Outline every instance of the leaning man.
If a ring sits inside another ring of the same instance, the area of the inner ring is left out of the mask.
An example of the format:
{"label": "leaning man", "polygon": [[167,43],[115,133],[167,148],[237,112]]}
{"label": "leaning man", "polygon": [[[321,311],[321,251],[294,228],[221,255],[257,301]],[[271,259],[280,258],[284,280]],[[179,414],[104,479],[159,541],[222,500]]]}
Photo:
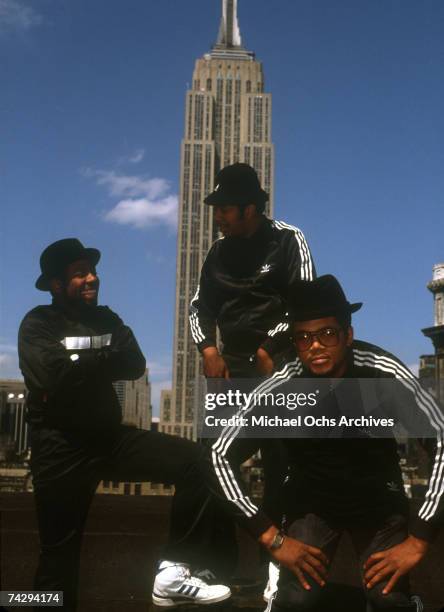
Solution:
{"label": "leaning man", "polygon": [[[40,557],[33,588],[43,591],[63,591],[64,610],[76,611],[81,539],[90,504],[97,486],[101,479],[117,481],[155,481],[185,486],[187,479],[194,479],[193,472],[202,454],[198,446],[186,440],[121,424],[121,410],[112,382],[119,380],[136,380],[144,374],[146,365],[145,359],[130,328],[107,306],[98,306],[99,279],[95,271],[101,254],[96,248],[85,248],[79,240],[71,238],[57,241],[46,248],[40,258],[41,274],[36,283],[37,289],[51,292],[53,303],[36,307],[25,316],[19,329],[19,351],[20,365],[29,392],[27,404],[31,446],[31,466],[40,538]],[[225,599],[231,594],[228,588],[216,585],[209,587],[189,575],[185,567],[181,585],[199,593],[192,599],[197,603],[211,603]]]}

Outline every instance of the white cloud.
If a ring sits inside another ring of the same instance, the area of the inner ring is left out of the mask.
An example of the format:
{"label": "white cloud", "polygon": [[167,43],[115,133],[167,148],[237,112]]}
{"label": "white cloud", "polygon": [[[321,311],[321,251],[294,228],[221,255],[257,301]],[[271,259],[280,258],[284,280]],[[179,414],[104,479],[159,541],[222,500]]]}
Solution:
{"label": "white cloud", "polygon": [[143,149],[137,149],[132,156],[129,157],[128,160],[131,163],[136,164],[140,163],[143,159],[145,155],[145,150]]}
{"label": "white cloud", "polygon": [[7,30],[26,31],[33,27],[40,25],[44,22],[43,17],[36,12],[31,6],[17,0],[0,0],[0,31]]}
{"label": "white cloud", "polygon": [[146,251],[145,255],[148,262],[160,265],[170,267],[175,265],[175,261],[173,257],[170,257],[163,254],[152,252],[154,251]]}
{"label": "white cloud", "polygon": [[170,194],[171,187],[169,182],[162,178],[148,178],[143,176],[118,174],[114,171],[93,170],[88,169],[83,172],[86,177],[94,178],[97,184],[105,187],[111,197],[122,198],[111,210],[106,213],[104,218],[108,221],[124,225],[129,225],[135,228],[143,228],[163,224],[175,229],[177,225],[177,216],[178,200],[177,195]]}
{"label": "white cloud", "polygon": [[147,366],[149,370],[149,375],[150,379],[163,378],[167,376],[171,376],[171,366],[170,359],[168,359],[168,363],[165,363],[150,361],[147,362]]}
{"label": "white cloud", "polygon": [[130,200],[123,200],[117,204],[114,208],[105,215],[106,220],[115,222],[124,225],[131,225],[132,227],[142,229],[157,224],[165,224],[173,228],[177,226],[177,197],[171,196],[161,200],[153,201],[146,198]]}

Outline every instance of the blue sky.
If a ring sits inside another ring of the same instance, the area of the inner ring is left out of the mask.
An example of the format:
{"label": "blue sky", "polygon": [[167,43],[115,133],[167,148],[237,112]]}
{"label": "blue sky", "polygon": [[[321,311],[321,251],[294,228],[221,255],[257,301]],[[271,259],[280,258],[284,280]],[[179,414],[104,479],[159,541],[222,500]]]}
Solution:
{"label": "blue sky", "polygon": [[[34,288],[40,252],[47,244],[62,237],[77,236],[87,245],[101,248],[101,301],[116,310],[133,328],[148,359],[156,395],[171,379],[176,240],[175,231],[179,167],[179,147],[182,136],[185,92],[191,79],[195,59],[211,48],[218,31],[220,0],[131,0],[0,0],[0,58],[2,90],[0,101],[0,181],[1,215],[0,377],[17,377],[16,332],[25,311],[48,298]],[[309,241],[319,273],[333,272],[340,278],[351,300],[366,303],[355,319],[355,333],[392,351],[410,365],[417,364],[420,354],[431,352],[431,344],[419,331],[433,322],[432,297],[426,288],[434,263],[444,261],[444,129],[444,2],[434,0],[239,0],[239,19],[244,43],[264,64],[267,90],[273,93],[273,139],[276,150],[275,217],[301,227]]]}

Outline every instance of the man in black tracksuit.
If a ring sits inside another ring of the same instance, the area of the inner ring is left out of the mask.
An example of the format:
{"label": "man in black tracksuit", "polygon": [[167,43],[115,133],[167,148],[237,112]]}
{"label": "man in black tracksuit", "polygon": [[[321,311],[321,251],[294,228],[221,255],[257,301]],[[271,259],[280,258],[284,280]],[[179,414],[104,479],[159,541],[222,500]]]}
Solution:
{"label": "man in black tracksuit", "polygon": [[[34,588],[43,591],[64,591],[64,609],[72,612],[76,609],[80,547],[84,525],[95,490],[100,480],[164,482],[190,488],[197,478],[196,474],[202,458],[202,448],[190,441],[121,424],[121,410],[112,382],[119,380],[136,380],[145,373],[145,359],[130,328],[108,307],[97,305],[99,282],[95,268],[101,255],[97,249],[86,248],[76,239],[64,239],[50,245],[43,253],[40,261],[42,273],[36,283],[38,289],[52,292],[52,304],[36,307],[25,316],[19,329],[19,352],[20,364],[29,393],[27,403],[31,448],[31,467],[41,546]],[[226,599],[231,593],[225,586],[208,587],[190,576],[188,569],[184,567],[180,579],[169,592],[175,596],[179,590],[193,593],[193,603],[209,603]],[[177,519],[190,523],[194,517],[183,514]],[[169,556],[175,559],[175,549],[171,544]],[[161,599],[162,605],[167,605],[170,599]]]}
{"label": "man in black tracksuit", "polygon": [[[289,289],[299,280],[312,280],[315,276],[314,266],[308,245],[301,230],[284,222],[269,220],[263,213],[268,196],[261,188],[255,170],[246,164],[237,163],[223,169],[217,177],[215,190],[204,201],[214,207],[214,219],[224,236],[213,244],[202,267],[200,282],[190,308],[190,325],[194,341],[203,358],[205,375],[209,377],[249,378],[271,373],[273,356],[288,346],[288,336],[280,333],[288,328],[286,317],[286,301]],[[222,355],[217,350],[216,326],[221,335]]]}
{"label": "man in black tracksuit", "polygon": [[[291,346],[287,333],[286,300],[289,289],[299,280],[311,280],[316,274],[308,245],[301,230],[283,222],[270,220],[263,214],[268,195],[261,187],[255,170],[247,164],[237,163],[222,169],[216,178],[215,189],[204,201],[214,209],[214,219],[224,237],[213,244],[202,267],[199,285],[190,306],[190,326],[193,338],[203,358],[203,369],[206,377],[238,379],[257,378],[272,372],[274,360]],[[202,551],[202,564],[227,579],[235,567],[237,548],[233,523],[210,503],[195,529],[197,543]],[[261,460],[268,475],[263,504],[278,522],[279,511],[276,505],[276,498],[287,468],[283,447],[278,440],[264,440],[261,446]],[[219,353],[216,330],[219,330],[222,349]],[[177,494],[175,503],[180,504]]]}
{"label": "man in black tracksuit", "polygon": [[[343,530],[349,531],[358,555],[369,610],[423,610],[417,597],[409,598],[408,573],[424,556],[444,517],[444,458],[443,454],[444,416],[429,393],[425,392],[405,365],[388,352],[371,344],[353,339],[350,314],[359,309],[361,304],[349,304],[336,278],[327,274],[310,283],[300,283],[289,300],[290,318],[294,321],[292,330],[297,356],[255,390],[256,394],[277,394],[291,384],[315,381],[319,387],[323,380],[330,385],[316,408],[298,408],[298,412],[286,414],[332,415],[352,409],[359,416],[359,395],[346,396],[345,405],[341,400],[340,388],[331,383],[343,378],[343,387],[347,387],[348,379],[372,379],[383,409],[398,422],[412,421],[425,422],[437,438],[436,458],[425,499],[417,517],[408,525],[406,502],[395,440],[391,437],[374,437],[367,427],[344,428],[342,439],[321,438],[313,428],[300,437],[285,439],[290,467],[285,506],[286,531],[282,533],[270,522],[267,530],[263,511],[256,508],[242,490],[242,484],[236,476],[238,451],[245,445],[242,423],[227,427],[213,447],[213,466],[227,498],[242,510],[253,531],[257,523],[259,539],[286,568],[281,570],[277,589],[269,603],[269,608],[275,612],[288,609],[305,611],[315,609],[320,600],[326,577],[326,563],[319,555],[319,549],[331,561]],[[264,411],[253,403],[237,413],[244,417]],[[295,540],[301,544],[300,555],[295,547]],[[359,384],[351,384],[351,390],[359,389]],[[290,546],[293,559],[288,563]]]}

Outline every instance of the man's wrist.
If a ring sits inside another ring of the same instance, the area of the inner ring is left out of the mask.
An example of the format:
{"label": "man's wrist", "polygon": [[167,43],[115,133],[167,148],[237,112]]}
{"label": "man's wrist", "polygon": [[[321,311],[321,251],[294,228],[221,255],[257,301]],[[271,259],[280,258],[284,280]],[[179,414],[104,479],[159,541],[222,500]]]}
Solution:
{"label": "man's wrist", "polygon": [[276,551],[276,550],[280,549],[284,542],[285,536],[285,534],[280,530],[279,530],[274,537],[272,542],[268,549],[271,551]]}
{"label": "man's wrist", "polygon": [[274,525],[271,525],[265,532],[260,535],[259,540],[260,544],[261,544],[268,550],[270,550],[273,543],[279,531]]}
{"label": "man's wrist", "polygon": [[219,353],[217,347],[212,345],[208,345],[203,348],[201,352],[204,357],[209,357],[217,355],[219,355]]}
{"label": "man's wrist", "polygon": [[425,553],[427,550],[429,546],[429,542],[428,541],[418,537],[411,534],[410,533],[409,538],[409,539],[412,544],[417,550],[417,551],[421,553]]}

